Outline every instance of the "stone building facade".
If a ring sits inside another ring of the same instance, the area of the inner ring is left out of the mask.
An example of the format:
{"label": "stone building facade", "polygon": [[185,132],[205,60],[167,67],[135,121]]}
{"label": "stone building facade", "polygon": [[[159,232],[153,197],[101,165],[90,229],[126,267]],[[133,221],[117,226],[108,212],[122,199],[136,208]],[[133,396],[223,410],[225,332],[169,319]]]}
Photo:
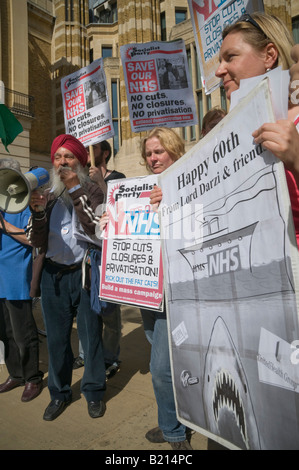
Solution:
{"label": "stone building facade", "polygon": [[[132,133],[130,123],[128,106],[119,50],[120,46],[130,43],[142,43],[158,40],[173,40],[177,38],[184,38],[192,80],[195,100],[199,118],[199,125],[176,129],[186,141],[186,149],[192,147],[200,138],[200,121],[210,107],[227,105],[225,98],[219,89],[207,97],[202,90],[194,38],[187,0],[0,0],[0,75],[5,103],[14,113],[23,126],[23,131],[9,147],[9,154],[19,160],[24,171],[35,165],[50,168],[50,149],[53,138],[57,135],[65,132],[60,84],[61,78],[87,65],[95,59],[103,57],[114,128],[115,136],[110,142],[113,148],[113,158],[110,165],[129,176],[145,175],[145,168],[140,163],[139,141],[143,134]],[[298,34],[299,6],[297,0],[264,0],[265,10],[282,18],[291,30],[295,28]],[[0,143],[0,158],[7,156],[4,146]]]}

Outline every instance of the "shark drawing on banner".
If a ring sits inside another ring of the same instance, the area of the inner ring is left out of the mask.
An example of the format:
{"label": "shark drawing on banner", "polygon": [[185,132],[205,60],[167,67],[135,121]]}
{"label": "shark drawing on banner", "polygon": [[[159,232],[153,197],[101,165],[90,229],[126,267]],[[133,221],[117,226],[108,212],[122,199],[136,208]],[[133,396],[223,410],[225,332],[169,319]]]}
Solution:
{"label": "shark drawing on banner", "polygon": [[233,442],[241,449],[247,450],[252,449],[258,450],[260,447],[259,432],[251,399],[249,385],[240,357],[231,337],[230,333],[223,319],[219,316],[215,321],[212,330],[205,359],[203,387],[204,411],[209,428],[215,435],[219,435],[231,442]]}

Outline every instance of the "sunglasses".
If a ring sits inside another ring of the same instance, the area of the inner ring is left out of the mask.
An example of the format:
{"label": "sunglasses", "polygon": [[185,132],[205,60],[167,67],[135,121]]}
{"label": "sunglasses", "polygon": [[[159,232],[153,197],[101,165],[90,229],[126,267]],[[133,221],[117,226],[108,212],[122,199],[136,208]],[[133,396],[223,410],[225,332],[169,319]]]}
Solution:
{"label": "sunglasses", "polygon": [[260,31],[266,36],[266,35],[262,29],[259,25],[250,15],[246,13],[247,14],[243,14],[236,22],[236,23],[243,22],[247,22],[254,26],[256,28]]}

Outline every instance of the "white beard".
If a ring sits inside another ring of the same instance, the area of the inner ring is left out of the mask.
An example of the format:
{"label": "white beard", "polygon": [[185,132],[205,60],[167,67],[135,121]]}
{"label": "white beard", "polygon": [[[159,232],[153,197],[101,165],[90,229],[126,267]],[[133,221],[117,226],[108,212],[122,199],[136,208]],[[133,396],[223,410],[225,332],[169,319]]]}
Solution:
{"label": "white beard", "polygon": [[[60,197],[63,201],[67,207],[72,206],[72,201],[71,197],[64,184],[61,180],[57,169],[53,167],[50,172],[50,181],[53,193],[56,198]],[[81,186],[84,186],[89,179],[89,177],[82,166],[78,165],[75,170],[69,167],[63,167],[76,172],[80,182]]]}

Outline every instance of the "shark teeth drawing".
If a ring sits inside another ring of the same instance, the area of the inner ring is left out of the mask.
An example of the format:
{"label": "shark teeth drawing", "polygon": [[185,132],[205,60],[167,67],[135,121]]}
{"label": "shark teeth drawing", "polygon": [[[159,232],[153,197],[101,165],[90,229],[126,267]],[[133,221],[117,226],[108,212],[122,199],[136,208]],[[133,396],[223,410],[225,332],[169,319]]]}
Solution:
{"label": "shark teeth drawing", "polygon": [[213,402],[213,408],[215,420],[218,424],[218,419],[222,412],[225,407],[229,412],[234,414],[236,421],[241,432],[244,443],[248,442],[247,441],[246,425],[244,408],[240,394],[234,381],[232,377],[228,371],[221,370],[216,376],[215,380]]}
{"label": "shark teeth drawing", "polygon": [[260,449],[260,442],[258,429],[252,402],[250,394],[250,390],[245,371],[242,364],[240,356],[227,326],[222,317],[219,316],[215,321],[212,328],[205,359],[203,385],[203,391],[204,407],[207,425],[210,431],[241,449]]}

